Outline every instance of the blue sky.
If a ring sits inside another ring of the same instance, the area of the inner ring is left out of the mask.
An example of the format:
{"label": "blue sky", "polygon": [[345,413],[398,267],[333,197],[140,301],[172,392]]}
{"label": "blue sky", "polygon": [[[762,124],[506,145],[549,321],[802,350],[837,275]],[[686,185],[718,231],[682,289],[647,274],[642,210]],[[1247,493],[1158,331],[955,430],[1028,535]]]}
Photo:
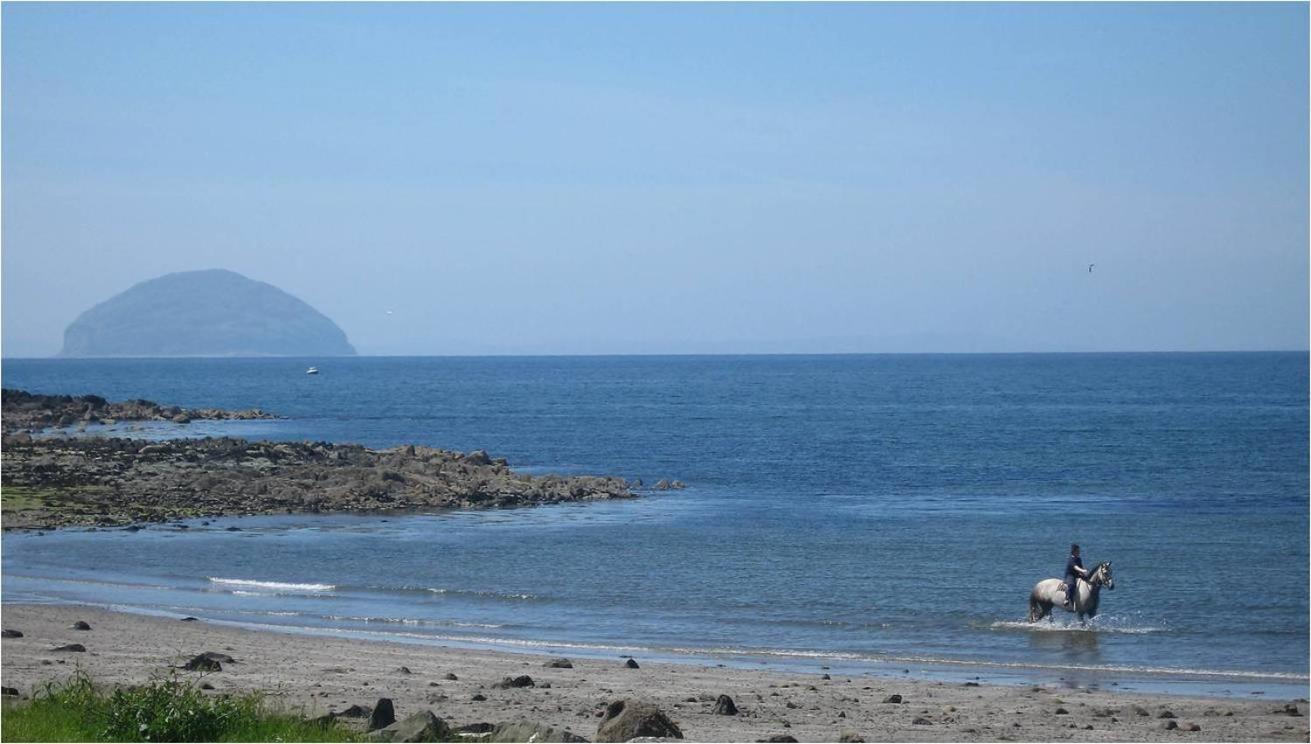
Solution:
{"label": "blue sky", "polygon": [[1306,349],[1308,332],[1308,60],[1306,4],[738,5],[4,4],[3,13],[3,353],[10,356],[54,354],[76,314],[133,284],[170,271],[222,267],[280,286],[332,316],[363,353],[398,354]]}

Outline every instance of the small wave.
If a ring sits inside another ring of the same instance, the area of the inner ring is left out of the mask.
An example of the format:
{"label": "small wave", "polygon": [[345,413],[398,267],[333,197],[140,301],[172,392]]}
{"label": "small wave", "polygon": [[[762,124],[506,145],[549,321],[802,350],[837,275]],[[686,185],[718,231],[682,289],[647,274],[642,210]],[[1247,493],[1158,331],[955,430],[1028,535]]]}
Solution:
{"label": "small wave", "polygon": [[476,590],[469,590],[427,587],[426,591],[433,594],[442,595],[469,596],[474,597],[513,600],[528,601],[542,599],[537,595],[526,593],[510,593]]}
{"label": "small wave", "polygon": [[[261,589],[265,593],[272,592],[292,592],[317,594],[335,591],[336,586],[332,584],[306,583],[293,583],[210,577],[209,582],[220,585],[246,587],[243,593],[248,594],[259,593]],[[233,590],[234,595],[239,590]]]}
{"label": "small wave", "polygon": [[502,624],[466,622],[451,620],[435,620],[401,617],[375,616],[340,615],[327,615],[323,617],[328,620],[338,621],[359,622],[367,624],[387,624],[407,626],[452,627],[493,629],[504,628]]}

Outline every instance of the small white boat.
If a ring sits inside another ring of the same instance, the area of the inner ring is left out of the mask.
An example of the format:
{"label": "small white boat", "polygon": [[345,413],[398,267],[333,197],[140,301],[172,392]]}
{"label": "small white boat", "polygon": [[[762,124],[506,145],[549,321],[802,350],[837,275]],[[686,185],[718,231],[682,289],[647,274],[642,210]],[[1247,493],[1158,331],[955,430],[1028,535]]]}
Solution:
{"label": "small white boat", "polygon": [[306,371],[306,375],[315,375],[319,374],[318,368],[311,366]]}

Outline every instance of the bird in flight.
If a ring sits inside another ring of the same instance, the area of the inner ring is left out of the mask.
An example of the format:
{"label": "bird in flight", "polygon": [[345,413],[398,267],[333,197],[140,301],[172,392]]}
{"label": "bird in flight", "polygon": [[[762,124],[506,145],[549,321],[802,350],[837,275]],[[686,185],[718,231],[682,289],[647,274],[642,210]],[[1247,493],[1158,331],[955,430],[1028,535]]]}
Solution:
{"label": "bird in flight", "polygon": [[1089,273],[1092,273],[1093,271],[1093,266],[1094,268],[1095,264],[1089,264],[1088,269]]}

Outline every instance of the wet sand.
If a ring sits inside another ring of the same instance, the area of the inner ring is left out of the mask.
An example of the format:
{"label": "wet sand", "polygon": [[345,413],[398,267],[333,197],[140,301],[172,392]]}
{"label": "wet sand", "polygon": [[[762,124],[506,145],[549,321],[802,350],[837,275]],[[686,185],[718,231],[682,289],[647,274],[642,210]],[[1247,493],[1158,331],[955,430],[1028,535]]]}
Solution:
{"label": "wet sand", "polygon": [[[399,718],[427,709],[455,725],[524,719],[564,728],[592,740],[603,704],[628,697],[654,701],[692,741],[750,742],[786,734],[800,741],[835,741],[845,732],[869,741],[1308,741],[1307,703],[1287,700],[1198,698],[1111,691],[938,682],[782,672],[641,662],[639,669],[626,668],[624,659],[572,658],[573,669],[546,668],[547,656],[284,633],[78,607],[5,604],[2,609],[3,628],[21,631],[24,637],[3,639],[0,671],[4,684],[28,696],[41,682],[66,677],[79,667],[104,684],[130,684],[173,673],[199,678],[200,674],[175,668],[205,650],[226,653],[237,661],[204,676],[216,692],[263,690],[277,705],[312,716],[392,698]],[[741,714],[734,716],[713,714],[714,699],[723,693],[732,697]],[[538,686],[495,690],[493,682],[528,674]],[[70,642],[85,645],[86,653],[50,650]],[[78,619],[91,624],[88,632],[69,628]],[[883,702],[893,694],[902,696],[902,703]]]}

